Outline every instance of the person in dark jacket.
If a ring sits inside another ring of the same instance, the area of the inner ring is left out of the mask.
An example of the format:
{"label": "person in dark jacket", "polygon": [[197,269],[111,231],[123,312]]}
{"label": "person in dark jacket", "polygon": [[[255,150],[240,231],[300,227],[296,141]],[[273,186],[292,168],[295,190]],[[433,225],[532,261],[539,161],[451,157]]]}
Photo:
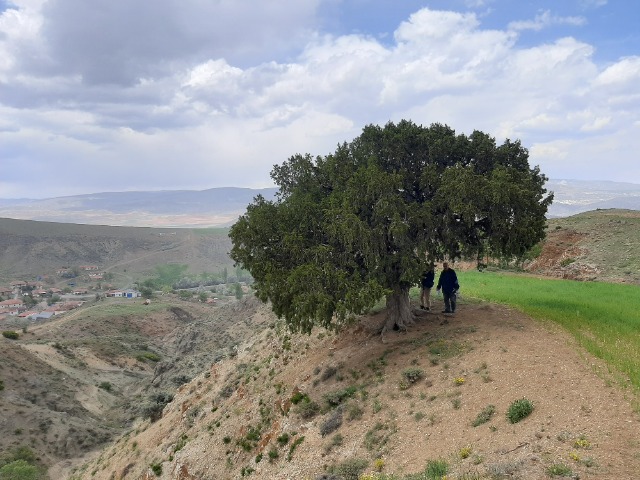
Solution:
{"label": "person in dark jacket", "polygon": [[460,287],[458,281],[457,276],[454,270],[450,268],[447,262],[443,262],[443,270],[440,275],[437,286],[437,291],[442,290],[444,300],[445,308],[442,313],[454,313],[456,308],[456,294]]}
{"label": "person in dark jacket", "polygon": [[420,300],[420,309],[429,311],[431,308],[431,300],[430,294],[431,290],[434,285],[435,275],[433,265],[431,265],[429,269],[424,272],[420,280],[421,291]]}

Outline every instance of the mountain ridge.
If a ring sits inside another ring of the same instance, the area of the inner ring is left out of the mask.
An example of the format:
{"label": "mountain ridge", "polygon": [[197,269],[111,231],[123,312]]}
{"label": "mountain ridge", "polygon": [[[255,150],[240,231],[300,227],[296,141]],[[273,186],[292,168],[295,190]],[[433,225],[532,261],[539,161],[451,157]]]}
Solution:
{"label": "mountain ridge", "polygon": [[[180,190],[108,192],[41,199],[0,199],[0,217],[29,220],[96,225],[184,228],[231,226],[258,194],[268,199],[273,199],[277,192],[276,188],[255,189],[236,187],[219,187],[203,190]],[[555,199],[548,212],[548,218],[566,217],[591,210],[614,208],[640,210],[640,184],[606,181],[588,181],[561,179],[550,179],[546,185],[547,190],[555,192]]]}

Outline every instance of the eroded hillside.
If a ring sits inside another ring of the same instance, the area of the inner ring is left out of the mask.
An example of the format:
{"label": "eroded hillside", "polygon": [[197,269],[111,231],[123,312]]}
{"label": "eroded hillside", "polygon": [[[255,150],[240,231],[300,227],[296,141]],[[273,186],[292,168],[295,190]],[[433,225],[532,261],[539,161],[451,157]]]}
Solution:
{"label": "eroded hillside", "polygon": [[[254,316],[243,317],[242,310],[255,310],[255,300],[249,299],[242,302],[220,300],[216,306],[182,300],[169,296],[144,306],[143,300],[103,300],[84,307],[58,319],[30,327],[16,341],[0,337],[0,346],[3,358],[0,364],[0,375],[4,388],[0,393],[0,450],[6,451],[26,445],[38,455],[43,466],[68,467],[75,464],[78,458],[108,442],[130,428],[134,419],[146,416],[154,398],[160,395],[172,396],[177,388],[205,370],[214,362],[234,352],[234,346],[261,329]],[[54,468],[51,478],[60,479]]]}
{"label": "eroded hillside", "polygon": [[[463,302],[454,317],[417,311],[420,319],[408,332],[390,333],[382,342],[377,333],[382,315],[362,318],[357,325],[335,336],[316,331],[312,336],[281,336],[278,322],[265,311],[261,314],[272,327],[241,346],[237,356],[214,362],[194,380],[182,386],[157,422],[141,421],[115,443],[73,474],[73,479],[275,479],[358,478],[358,473],[380,471],[399,474],[422,472],[430,461],[438,460],[449,469],[447,478],[504,478],[543,479],[554,468],[581,479],[633,479],[640,468],[640,424],[627,396],[608,379],[600,363],[577,352],[571,340],[562,332],[549,330],[520,313],[494,305]],[[518,423],[510,423],[505,416],[511,404],[524,398],[534,403],[533,413]]]}
{"label": "eroded hillside", "polygon": [[640,211],[611,209],[586,212],[571,217],[550,220],[546,238],[543,244],[540,256],[527,266],[527,270],[549,276],[581,280],[591,280],[640,284]]}

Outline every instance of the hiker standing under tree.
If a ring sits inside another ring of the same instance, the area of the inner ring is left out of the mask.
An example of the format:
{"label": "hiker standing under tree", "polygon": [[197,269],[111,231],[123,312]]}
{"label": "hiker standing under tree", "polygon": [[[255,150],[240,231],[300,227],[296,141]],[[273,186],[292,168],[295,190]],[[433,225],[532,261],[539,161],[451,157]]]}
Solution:
{"label": "hiker standing under tree", "polygon": [[428,270],[424,272],[420,280],[421,293],[420,298],[420,309],[430,311],[431,307],[431,299],[430,294],[431,290],[434,285],[435,274],[433,264],[431,264]]}
{"label": "hiker standing under tree", "polygon": [[457,276],[454,270],[450,268],[447,262],[443,262],[443,270],[440,275],[437,286],[437,291],[442,290],[445,308],[442,313],[454,313],[456,308],[456,294],[459,288]]}

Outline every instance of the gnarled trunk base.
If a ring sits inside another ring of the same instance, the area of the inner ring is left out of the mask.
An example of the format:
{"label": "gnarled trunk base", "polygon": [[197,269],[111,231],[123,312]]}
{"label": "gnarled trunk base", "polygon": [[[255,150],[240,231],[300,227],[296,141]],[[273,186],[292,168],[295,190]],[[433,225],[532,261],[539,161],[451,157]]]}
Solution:
{"label": "gnarled trunk base", "polygon": [[386,301],[386,305],[387,315],[386,320],[381,332],[381,335],[390,330],[406,330],[408,326],[415,324],[414,315],[411,308],[408,288],[399,288],[387,296]]}

